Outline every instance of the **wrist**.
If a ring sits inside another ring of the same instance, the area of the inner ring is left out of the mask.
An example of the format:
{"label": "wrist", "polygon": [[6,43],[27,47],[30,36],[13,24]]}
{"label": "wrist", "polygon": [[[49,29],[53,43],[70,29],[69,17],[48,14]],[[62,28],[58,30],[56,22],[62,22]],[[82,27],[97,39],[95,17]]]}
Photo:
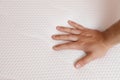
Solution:
{"label": "wrist", "polygon": [[102,32],[104,40],[104,44],[109,48],[113,47],[115,45],[113,41],[113,37],[111,37],[115,35],[114,34],[110,34],[108,30]]}
{"label": "wrist", "polygon": [[114,24],[109,28],[101,33],[103,33],[103,35],[105,44],[109,47],[112,47],[117,44],[120,43],[120,20]]}

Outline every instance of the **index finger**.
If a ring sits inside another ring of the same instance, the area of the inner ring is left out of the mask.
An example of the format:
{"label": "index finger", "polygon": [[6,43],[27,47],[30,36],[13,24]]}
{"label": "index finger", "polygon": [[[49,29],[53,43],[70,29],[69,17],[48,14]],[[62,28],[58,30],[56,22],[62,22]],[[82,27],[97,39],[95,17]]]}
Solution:
{"label": "index finger", "polygon": [[85,29],[83,26],[73,21],[69,20],[68,23],[70,25],[73,27],[78,28],[76,29],[81,29],[81,30]]}

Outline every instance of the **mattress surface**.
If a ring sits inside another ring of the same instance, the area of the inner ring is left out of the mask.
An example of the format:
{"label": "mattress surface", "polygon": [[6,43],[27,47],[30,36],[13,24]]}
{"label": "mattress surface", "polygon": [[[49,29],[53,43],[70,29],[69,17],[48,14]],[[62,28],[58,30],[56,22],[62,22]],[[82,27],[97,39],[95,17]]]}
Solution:
{"label": "mattress surface", "polygon": [[108,28],[112,24],[117,21],[120,17],[119,12],[120,14],[120,8],[118,5],[120,2],[120,0],[0,0],[0,80],[119,80],[120,78],[120,46],[119,44],[114,46],[114,47],[109,50],[104,58],[98,59],[88,64],[84,67],[80,69],[76,70],[73,65],[76,60],[81,58],[85,53],[82,51],[72,50],[68,50],[56,51],[52,50],[52,46],[56,44],[62,43],[62,41],[55,41],[51,39],[51,35],[61,33],[56,30],[56,25],[61,25],[70,27],[72,27],[67,24],[67,20],[72,20],[77,22],[85,26],[86,28],[95,29],[102,31]]}

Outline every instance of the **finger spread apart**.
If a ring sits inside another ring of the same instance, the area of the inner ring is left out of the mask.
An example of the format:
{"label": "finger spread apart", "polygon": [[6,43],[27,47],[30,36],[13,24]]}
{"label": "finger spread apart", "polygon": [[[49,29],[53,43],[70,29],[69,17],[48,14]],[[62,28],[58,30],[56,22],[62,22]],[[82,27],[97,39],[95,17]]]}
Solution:
{"label": "finger spread apart", "polygon": [[85,29],[83,26],[77,23],[70,20],[68,22],[69,26],[70,24],[73,28],[74,27],[78,29],[82,29],[81,30]]}
{"label": "finger spread apart", "polygon": [[54,35],[51,37],[55,40],[64,40],[73,41],[77,41],[78,39],[77,35],[67,34],[63,34],[59,35]]}
{"label": "finger spread apart", "polygon": [[58,50],[71,49],[75,49],[75,47],[73,46],[77,46],[73,44],[75,43],[73,42],[66,42],[68,43],[59,44],[54,46],[53,48],[54,50]]}
{"label": "finger spread apart", "polygon": [[81,32],[81,31],[74,28],[64,27],[62,26],[58,26],[55,28],[59,31],[67,33],[76,34],[80,34]]}

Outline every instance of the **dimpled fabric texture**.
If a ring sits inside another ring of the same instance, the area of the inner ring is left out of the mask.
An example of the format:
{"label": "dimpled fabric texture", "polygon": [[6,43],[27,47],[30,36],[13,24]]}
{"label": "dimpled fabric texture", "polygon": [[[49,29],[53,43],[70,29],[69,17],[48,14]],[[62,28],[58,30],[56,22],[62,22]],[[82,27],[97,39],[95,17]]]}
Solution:
{"label": "dimpled fabric texture", "polygon": [[56,41],[51,39],[51,35],[61,33],[56,30],[56,26],[59,25],[70,27],[72,27],[67,24],[67,20],[72,20],[77,22],[85,26],[86,28],[95,29],[102,31],[106,29],[120,18],[119,12],[119,8],[118,4],[120,3],[120,0],[0,0],[0,80],[119,80],[120,78],[120,46],[119,44],[110,49],[105,57],[101,59],[98,59],[88,64],[84,67],[80,69],[76,70],[73,65],[74,64],[76,60],[80,59],[85,54],[83,51],[73,50],[68,50],[56,51],[52,50],[52,46],[56,44],[63,43],[62,41]]}

